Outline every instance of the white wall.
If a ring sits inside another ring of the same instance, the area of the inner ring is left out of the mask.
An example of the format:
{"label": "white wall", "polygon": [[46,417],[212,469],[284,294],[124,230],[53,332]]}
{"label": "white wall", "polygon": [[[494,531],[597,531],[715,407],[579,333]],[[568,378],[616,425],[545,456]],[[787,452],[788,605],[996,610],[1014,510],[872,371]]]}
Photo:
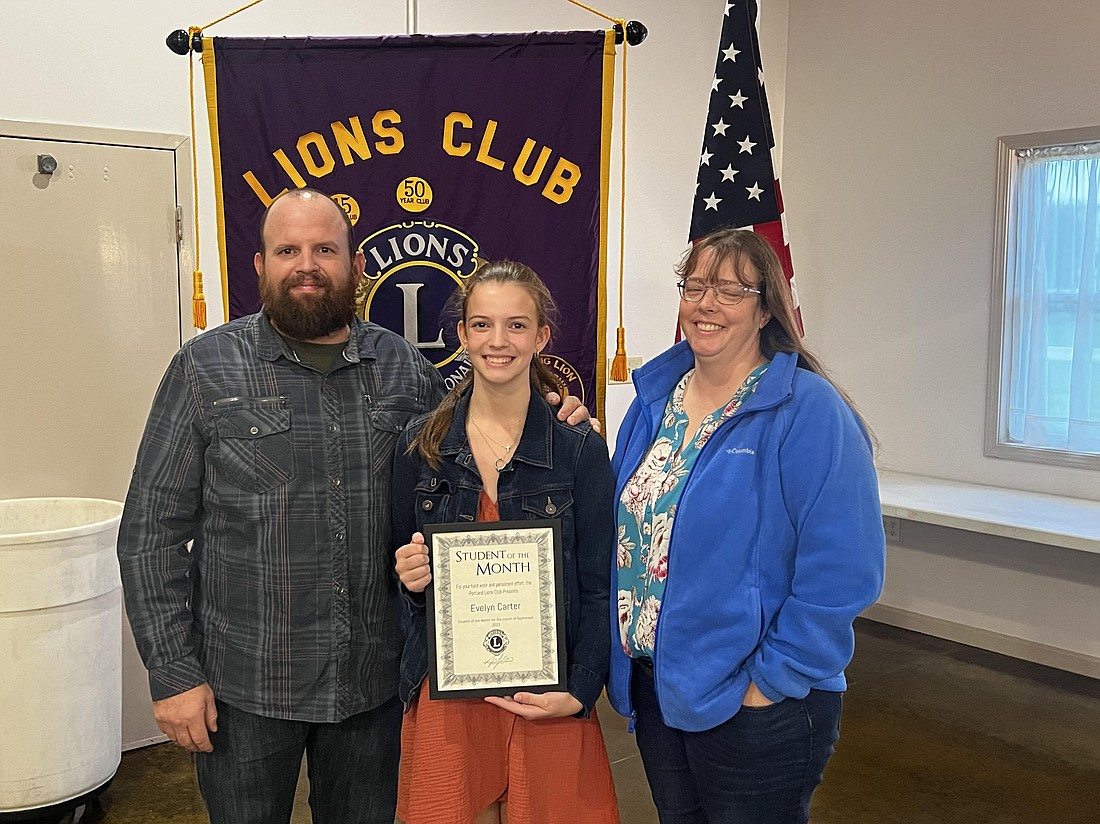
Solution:
{"label": "white wall", "polygon": [[[929,0],[918,4],[875,0],[790,0],[784,186],[795,267],[807,318],[808,338],[864,410],[882,443],[881,466],[900,471],[1039,492],[1100,499],[1100,478],[1095,471],[1063,469],[983,457],[995,196],[995,149],[997,136],[1093,125],[1100,122],[1100,74],[1095,65],[1095,32],[1100,30],[1100,3],[1060,0],[1039,4],[1025,0]],[[1100,556],[949,530],[928,530],[907,523],[901,547],[891,547],[883,604],[1100,658]]]}

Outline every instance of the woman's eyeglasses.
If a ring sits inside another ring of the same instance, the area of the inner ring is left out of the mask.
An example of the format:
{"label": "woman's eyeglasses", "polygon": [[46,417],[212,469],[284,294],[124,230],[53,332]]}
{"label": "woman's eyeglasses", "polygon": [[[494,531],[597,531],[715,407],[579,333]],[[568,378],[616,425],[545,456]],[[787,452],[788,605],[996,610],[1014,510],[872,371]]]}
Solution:
{"label": "woman's eyeglasses", "polygon": [[761,290],[745,286],[739,283],[730,281],[720,281],[714,284],[706,284],[703,280],[689,278],[676,284],[682,298],[689,302],[700,302],[708,290],[713,290],[717,302],[724,305],[738,305],[749,294],[762,295]]}

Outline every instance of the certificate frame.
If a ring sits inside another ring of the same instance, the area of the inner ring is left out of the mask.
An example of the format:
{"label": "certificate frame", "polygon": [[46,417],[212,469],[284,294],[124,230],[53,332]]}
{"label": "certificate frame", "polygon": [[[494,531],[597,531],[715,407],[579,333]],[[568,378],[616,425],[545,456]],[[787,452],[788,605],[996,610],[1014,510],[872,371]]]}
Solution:
{"label": "certificate frame", "polygon": [[561,526],[559,519],[533,519],[529,520],[427,524],[423,530],[429,550],[432,580],[425,592],[430,699],[442,699],[510,695],[520,691],[536,693],[567,690],[567,667]]}

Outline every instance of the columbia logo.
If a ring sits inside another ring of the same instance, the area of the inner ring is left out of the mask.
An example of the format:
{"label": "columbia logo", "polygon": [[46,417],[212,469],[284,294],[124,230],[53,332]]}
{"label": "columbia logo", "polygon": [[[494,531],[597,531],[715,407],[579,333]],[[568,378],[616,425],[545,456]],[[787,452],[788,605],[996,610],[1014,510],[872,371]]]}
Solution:
{"label": "columbia logo", "polygon": [[755,455],[755,452],[752,448],[743,447],[739,448],[730,448],[726,450],[727,454],[742,454]]}

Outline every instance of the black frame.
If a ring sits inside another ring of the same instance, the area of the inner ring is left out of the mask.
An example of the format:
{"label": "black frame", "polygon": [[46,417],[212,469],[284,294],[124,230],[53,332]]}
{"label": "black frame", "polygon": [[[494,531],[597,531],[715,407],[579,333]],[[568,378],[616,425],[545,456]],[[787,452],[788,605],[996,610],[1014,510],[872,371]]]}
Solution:
{"label": "black frame", "polygon": [[[423,527],[432,573],[432,581],[425,590],[426,606],[429,696],[432,700],[494,696],[510,696],[517,692],[541,693],[567,690],[567,659],[561,523],[560,519],[530,519],[526,520],[428,524]],[[547,528],[551,529],[553,548],[553,581],[555,597],[556,632],[557,682],[528,685],[519,680],[492,687],[438,690],[439,660],[436,645],[436,628],[439,604],[436,595],[436,571],[434,555],[435,535],[477,531],[510,532]]]}

